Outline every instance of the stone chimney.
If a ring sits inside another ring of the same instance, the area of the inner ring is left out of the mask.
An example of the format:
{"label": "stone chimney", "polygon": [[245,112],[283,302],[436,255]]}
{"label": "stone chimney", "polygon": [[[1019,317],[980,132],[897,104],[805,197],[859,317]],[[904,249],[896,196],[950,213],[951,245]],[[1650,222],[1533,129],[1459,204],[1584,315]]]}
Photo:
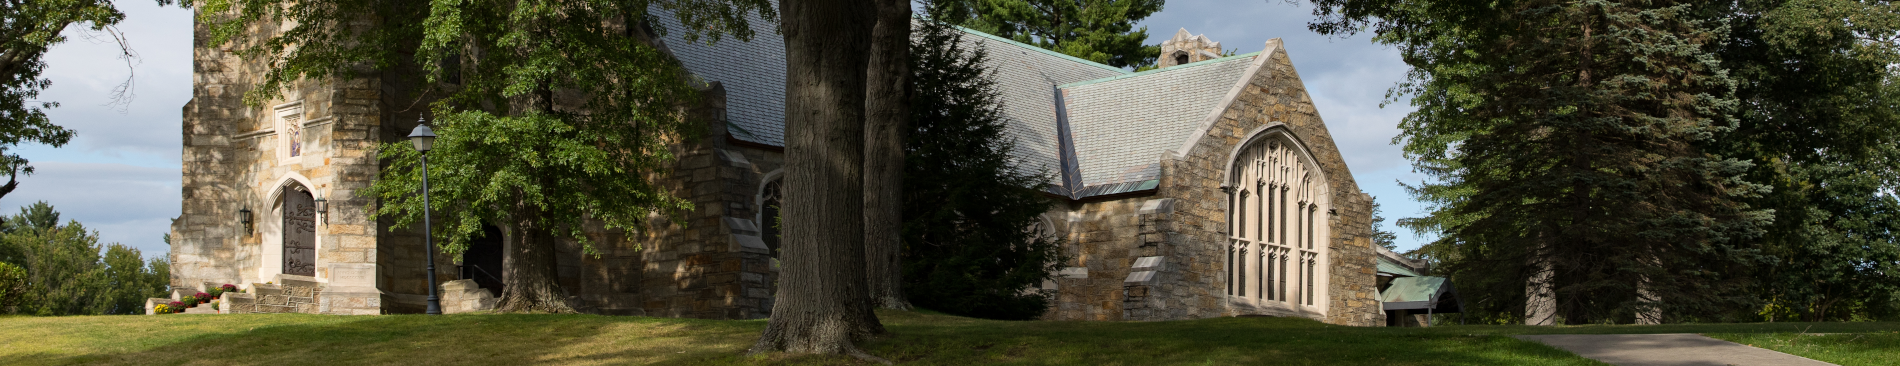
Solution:
{"label": "stone chimney", "polygon": [[1157,69],[1213,59],[1220,58],[1222,50],[1220,43],[1209,40],[1205,35],[1192,35],[1186,30],[1182,28],[1170,39],[1161,43],[1161,53],[1157,61]]}

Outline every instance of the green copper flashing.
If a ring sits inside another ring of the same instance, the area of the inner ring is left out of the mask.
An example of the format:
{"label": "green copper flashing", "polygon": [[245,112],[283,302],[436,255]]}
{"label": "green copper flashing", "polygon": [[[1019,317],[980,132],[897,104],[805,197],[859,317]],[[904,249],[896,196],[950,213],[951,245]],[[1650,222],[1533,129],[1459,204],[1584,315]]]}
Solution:
{"label": "green copper flashing", "polygon": [[1083,64],[1097,67],[1122,73],[1129,73],[1126,70],[1052,51],[1043,48],[975,30],[959,26],[952,25],[953,27],[966,33],[979,36],[990,39],[1004,42],[1030,50],[1072,61]]}
{"label": "green copper flashing", "polygon": [[1169,71],[1188,69],[1193,67],[1216,64],[1222,61],[1229,61],[1233,59],[1259,55],[1262,52],[1251,53],[1200,61],[1173,67],[1149,70],[1104,78],[1084,81],[1061,85],[1058,87],[1063,89],[1116,80],[1135,77]]}

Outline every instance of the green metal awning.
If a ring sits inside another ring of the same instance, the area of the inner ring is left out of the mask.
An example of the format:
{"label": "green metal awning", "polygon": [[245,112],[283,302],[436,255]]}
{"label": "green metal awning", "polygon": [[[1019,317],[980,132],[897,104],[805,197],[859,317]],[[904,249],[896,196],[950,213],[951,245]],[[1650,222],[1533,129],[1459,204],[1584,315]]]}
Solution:
{"label": "green metal awning", "polygon": [[1449,280],[1443,277],[1421,276],[1417,277],[1402,277],[1393,279],[1390,286],[1380,294],[1385,310],[1430,309],[1442,313],[1459,312],[1461,307]]}
{"label": "green metal awning", "polygon": [[1408,268],[1380,255],[1377,259],[1377,271],[1383,275],[1398,277],[1418,277],[1423,276]]}

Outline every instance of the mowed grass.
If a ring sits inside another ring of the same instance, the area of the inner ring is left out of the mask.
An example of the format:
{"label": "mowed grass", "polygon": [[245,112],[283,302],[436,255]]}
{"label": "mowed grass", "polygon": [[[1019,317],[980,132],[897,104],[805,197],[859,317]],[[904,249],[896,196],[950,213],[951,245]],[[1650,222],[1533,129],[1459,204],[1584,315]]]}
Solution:
{"label": "mowed grass", "polygon": [[[766,322],[565,315],[329,316],[292,314],[268,315],[175,315],[158,316],[0,317],[0,365],[75,364],[244,364],[248,365],[365,364],[426,365],[603,364],[720,365],[729,364],[808,365],[851,365],[865,362],[840,356],[744,356]],[[866,352],[905,364],[932,365],[1045,364],[1068,365],[1217,365],[1240,364],[1317,365],[1602,365],[1560,350],[1507,337],[1514,334],[1585,333],[1721,333],[1721,337],[1841,364],[1879,364],[1900,358],[1896,345],[1900,323],[1666,325],[1662,326],[1444,326],[1432,328],[1362,328],[1325,325],[1310,320],[1279,318],[1222,318],[1166,322],[1015,322],[972,319],[922,312],[879,312],[891,335],[863,343]],[[1789,347],[1817,350],[1805,353],[1777,348],[1771,341],[1790,337]],[[1826,336],[1792,335],[1802,332],[1841,334]]]}
{"label": "mowed grass", "polygon": [[1712,333],[1707,336],[1843,365],[1900,365],[1900,331],[1884,331],[1886,332],[1855,333]]}

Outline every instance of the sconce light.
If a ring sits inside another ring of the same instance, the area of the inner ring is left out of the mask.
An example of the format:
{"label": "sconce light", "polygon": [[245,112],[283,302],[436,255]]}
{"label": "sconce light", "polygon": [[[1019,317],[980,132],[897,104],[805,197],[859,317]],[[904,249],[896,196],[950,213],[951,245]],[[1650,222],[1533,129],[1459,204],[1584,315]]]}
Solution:
{"label": "sconce light", "polygon": [[317,196],[314,201],[314,207],[318,217],[323,218],[318,221],[327,223],[327,216],[328,202],[323,196]]}
{"label": "sconce light", "polygon": [[238,211],[241,224],[245,226],[246,231],[248,232],[252,230],[253,218],[253,212],[247,208],[243,208]]}

